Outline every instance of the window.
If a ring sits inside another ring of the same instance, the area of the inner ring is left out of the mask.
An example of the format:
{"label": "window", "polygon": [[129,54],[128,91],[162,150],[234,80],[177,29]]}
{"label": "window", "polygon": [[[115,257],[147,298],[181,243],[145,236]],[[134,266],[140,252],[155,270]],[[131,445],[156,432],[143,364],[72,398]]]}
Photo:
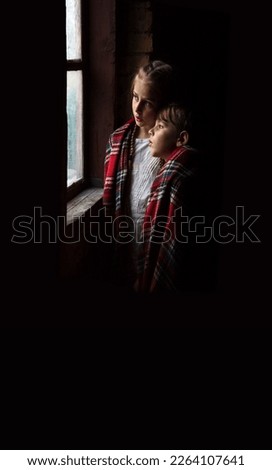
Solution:
{"label": "window", "polygon": [[104,2],[97,0],[86,1],[80,0],[65,0],[66,6],[66,48],[67,94],[66,112],[67,120],[67,171],[67,192],[67,202],[77,197],[83,192],[95,188],[103,188],[103,179],[105,152],[108,139],[115,126],[115,52],[116,39],[115,30],[115,10],[116,0],[108,0]]}
{"label": "window", "polygon": [[66,110],[67,114],[67,188],[70,189],[78,184],[82,183],[84,174],[84,166],[83,119],[83,72],[82,49],[82,43],[81,0],[66,0],[66,48],[67,70]]}

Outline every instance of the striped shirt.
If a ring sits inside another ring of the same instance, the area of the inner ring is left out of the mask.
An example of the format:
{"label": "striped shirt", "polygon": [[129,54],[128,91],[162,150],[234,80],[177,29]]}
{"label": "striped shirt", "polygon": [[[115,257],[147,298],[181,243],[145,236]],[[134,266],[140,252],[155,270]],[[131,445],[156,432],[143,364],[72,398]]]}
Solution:
{"label": "striped shirt", "polygon": [[131,215],[135,225],[136,233],[136,240],[139,240],[140,231],[146,208],[147,202],[153,182],[160,168],[160,161],[158,158],[152,157],[149,147],[149,139],[140,139],[136,138],[135,143],[135,151],[131,174],[130,197],[130,203]]}

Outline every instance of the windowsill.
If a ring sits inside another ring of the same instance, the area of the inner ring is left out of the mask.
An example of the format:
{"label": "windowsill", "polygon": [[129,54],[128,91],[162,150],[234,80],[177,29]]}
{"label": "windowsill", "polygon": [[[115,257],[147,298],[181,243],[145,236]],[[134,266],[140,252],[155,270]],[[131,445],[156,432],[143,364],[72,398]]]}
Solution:
{"label": "windowsill", "polygon": [[103,192],[103,188],[91,188],[82,192],[77,196],[67,203],[67,225],[73,223],[74,221],[82,216],[96,204],[101,200]]}

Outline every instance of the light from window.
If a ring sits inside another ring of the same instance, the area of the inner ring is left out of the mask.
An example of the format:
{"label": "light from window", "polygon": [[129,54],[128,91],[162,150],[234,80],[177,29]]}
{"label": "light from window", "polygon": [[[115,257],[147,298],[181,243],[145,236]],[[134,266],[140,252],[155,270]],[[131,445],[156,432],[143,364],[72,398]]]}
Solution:
{"label": "light from window", "polygon": [[68,172],[67,185],[69,186],[83,177],[82,158],[83,149],[82,128],[82,70],[77,71],[68,71],[67,76],[67,110],[68,132]]}
{"label": "light from window", "polygon": [[66,46],[67,60],[81,60],[81,15],[80,0],[66,0],[66,30],[67,42]]}
{"label": "light from window", "polygon": [[67,66],[67,98],[66,102],[67,122],[67,134],[68,138],[67,145],[67,187],[83,178],[83,90],[82,67],[81,34],[81,9],[80,0],[66,0],[66,44]]}

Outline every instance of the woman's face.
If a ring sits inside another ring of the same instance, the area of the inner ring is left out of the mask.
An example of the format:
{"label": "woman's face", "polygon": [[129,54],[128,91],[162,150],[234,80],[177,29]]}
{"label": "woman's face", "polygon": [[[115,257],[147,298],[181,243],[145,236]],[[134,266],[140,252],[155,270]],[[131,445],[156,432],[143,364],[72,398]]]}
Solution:
{"label": "woman's face", "polygon": [[132,109],[136,124],[139,128],[138,137],[141,138],[148,138],[148,131],[154,126],[156,118],[156,114],[157,104],[155,97],[151,90],[150,82],[147,81],[143,78],[139,78],[137,75],[134,82],[133,90],[132,105]]}

